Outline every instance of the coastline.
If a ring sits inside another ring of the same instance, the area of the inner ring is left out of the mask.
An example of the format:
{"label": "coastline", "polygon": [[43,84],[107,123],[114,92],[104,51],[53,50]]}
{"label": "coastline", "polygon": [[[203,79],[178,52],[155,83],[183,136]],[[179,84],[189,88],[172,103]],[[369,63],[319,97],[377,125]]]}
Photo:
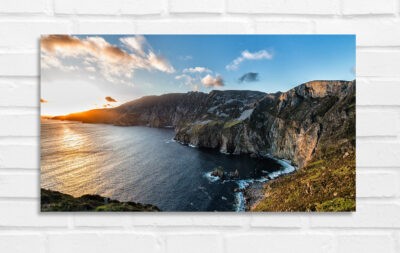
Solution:
{"label": "coastline", "polygon": [[[297,170],[297,168],[291,164],[291,162],[287,160],[274,157],[268,154],[264,154],[257,157],[261,159],[264,158],[272,159],[281,165],[281,169],[277,171],[267,173],[263,176],[259,177],[244,179],[229,179],[236,182],[237,186],[234,193],[233,193],[236,200],[234,204],[234,209],[231,211],[238,212],[242,212],[251,211],[252,206],[261,200],[264,196],[264,186],[271,182],[275,179],[291,173]],[[172,137],[171,141],[176,142],[184,146],[191,148],[197,148],[199,147],[189,144],[187,144],[173,138]],[[85,123],[81,122],[64,120],[54,119],[47,119],[53,121],[59,121],[66,124],[71,123],[92,124],[90,123]],[[219,178],[211,176],[211,172],[207,172],[205,175],[211,182],[215,182],[219,180]],[[227,155],[231,155],[235,156],[235,154],[230,154],[219,150],[219,154],[220,153]],[[247,154],[250,158],[257,159],[253,157],[249,154]],[[102,125],[110,125],[108,124],[99,124]]]}
{"label": "coastline", "polygon": [[266,185],[276,179],[296,172],[298,168],[292,165],[290,161],[283,159],[279,159],[269,156],[269,158],[273,159],[279,163],[284,169],[267,174],[271,178],[268,180],[256,180],[251,184],[250,184],[243,190],[244,206],[244,211],[249,212],[247,211],[252,211],[252,207],[261,201],[264,197],[265,193],[264,189]]}

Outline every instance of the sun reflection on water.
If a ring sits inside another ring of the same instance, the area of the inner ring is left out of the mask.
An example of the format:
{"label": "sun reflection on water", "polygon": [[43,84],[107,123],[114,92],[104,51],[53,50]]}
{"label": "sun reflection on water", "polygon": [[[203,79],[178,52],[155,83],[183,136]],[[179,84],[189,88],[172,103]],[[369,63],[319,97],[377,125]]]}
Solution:
{"label": "sun reflection on water", "polygon": [[60,144],[62,145],[61,149],[63,150],[72,149],[77,149],[81,148],[85,146],[87,140],[86,139],[82,134],[80,134],[73,130],[67,125],[63,125],[62,133],[61,134],[61,138],[62,140]]}
{"label": "sun reflection on water", "polygon": [[107,153],[103,152],[103,148],[98,140],[102,136],[94,135],[89,131],[81,131],[79,124],[64,124],[55,126],[50,123],[46,124],[42,124],[42,134],[46,134],[47,138],[42,143],[41,187],[59,191],[76,196],[80,196],[86,194],[101,194],[106,195],[112,192],[105,192],[102,185],[107,183],[107,179],[102,174],[103,171],[111,169],[107,165]]}

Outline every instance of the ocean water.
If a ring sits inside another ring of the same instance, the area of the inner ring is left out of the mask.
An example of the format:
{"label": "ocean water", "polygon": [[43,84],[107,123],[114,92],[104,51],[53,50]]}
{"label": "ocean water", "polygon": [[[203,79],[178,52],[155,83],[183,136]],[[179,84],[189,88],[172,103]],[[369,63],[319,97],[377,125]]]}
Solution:
{"label": "ocean water", "polygon": [[[272,159],[256,159],[243,155],[226,155],[211,149],[200,149],[183,145],[173,140],[174,132],[170,129],[162,129],[143,127],[122,127],[99,124],[88,124],[48,120],[42,120],[41,129],[41,187],[48,189],[60,191],[77,197],[86,194],[98,194],[122,201],[131,201],[156,205],[163,211],[245,211],[245,199],[239,189],[243,189],[255,181],[267,181],[267,176],[274,177],[292,171],[292,167],[283,161]],[[222,166],[226,172],[239,170],[239,178],[234,180],[221,180],[210,175],[212,170],[218,166]]]}

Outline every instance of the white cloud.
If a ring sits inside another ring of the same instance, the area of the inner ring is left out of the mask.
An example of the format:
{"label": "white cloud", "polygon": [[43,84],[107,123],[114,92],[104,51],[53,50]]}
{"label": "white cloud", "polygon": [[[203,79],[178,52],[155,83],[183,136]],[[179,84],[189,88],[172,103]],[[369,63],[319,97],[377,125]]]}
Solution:
{"label": "white cloud", "polygon": [[172,65],[169,64],[168,60],[162,57],[157,55],[150,51],[147,57],[148,57],[148,60],[149,64],[151,67],[163,72],[170,73],[174,73],[175,71],[175,70]]}
{"label": "white cloud", "polygon": [[175,79],[177,80],[188,79],[186,78],[191,77],[185,74],[181,74],[183,75],[179,75],[175,76]]}
{"label": "white cloud", "polygon": [[186,68],[181,72],[186,73],[209,73],[213,72],[209,69],[204,67],[195,67],[191,68]]}
{"label": "white cloud", "polygon": [[201,83],[206,87],[220,87],[224,86],[224,82],[221,76],[217,75],[219,76],[214,77],[209,74],[203,78],[201,79]]}
{"label": "white cloud", "polygon": [[154,53],[151,47],[143,36],[125,37],[120,39],[121,43],[127,47],[127,51],[111,44],[101,37],[93,37],[79,38],[74,36],[64,35],[50,35],[48,36],[43,36],[41,40],[41,64],[44,69],[53,68],[64,71],[70,71],[77,70],[86,71],[90,73],[97,69],[99,74],[105,79],[110,82],[127,84],[131,83],[132,76],[135,69],[156,70],[167,73],[175,73],[174,67],[163,57]]}
{"label": "white cloud", "polygon": [[199,81],[195,78],[186,74],[181,74],[183,75],[179,75],[175,76],[175,79],[178,80],[182,81],[184,85],[192,87]]}
{"label": "white cloud", "polygon": [[180,75],[175,76],[175,79],[180,81],[185,85],[190,87],[194,91],[199,91],[201,86],[208,88],[219,87],[220,87],[224,86],[224,82],[221,76],[219,75],[213,76],[209,73],[213,73],[213,71],[205,67],[192,67],[190,68],[186,68],[182,70],[182,74]]}
{"label": "white cloud", "polygon": [[244,50],[241,54],[240,56],[235,59],[229,64],[226,67],[227,70],[236,70],[238,69],[240,64],[246,60],[256,60],[269,59],[269,60],[273,58],[273,55],[269,52],[265,50],[262,50],[252,53],[247,50]]}
{"label": "white cloud", "polygon": [[88,72],[96,72],[96,70],[93,66],[89,66],[85,68]]}
{"label": "white cloud", "polygon": [[131,37],[125,37],[120,39],[121,42],[130,49],[135,52],[143,56],[145,55],[145,48],[148,47],[148,44],[144,36],[138,35],[137,36]]}

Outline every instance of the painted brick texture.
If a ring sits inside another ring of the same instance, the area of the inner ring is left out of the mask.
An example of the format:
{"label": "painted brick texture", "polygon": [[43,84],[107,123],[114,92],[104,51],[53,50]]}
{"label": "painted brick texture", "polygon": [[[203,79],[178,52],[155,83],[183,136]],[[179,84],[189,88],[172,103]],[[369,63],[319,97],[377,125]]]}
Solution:
{"label": "painted brick texture", "polygon": [[[284,1],[262,0],[200,0],[196,1],[178,0],[92,0],[88,1],[68,0],[1,0],[0,5],[0,237],[0,252],[37,252],[44,253],[67,252],[152,252],[168,253],[187,252],[264,252],[400,252],[400,83],[400,0],[353,0],[292,0]],[[275,213],[257,214],[179,213],[164,214],[83,214],[77,213],[39,214],[39,84],[38,43],[40,34],[51,33],[226,33],[284,34],[289,33],[325,34],[357,33],[357,212],[352,214],[283,214]]]}

